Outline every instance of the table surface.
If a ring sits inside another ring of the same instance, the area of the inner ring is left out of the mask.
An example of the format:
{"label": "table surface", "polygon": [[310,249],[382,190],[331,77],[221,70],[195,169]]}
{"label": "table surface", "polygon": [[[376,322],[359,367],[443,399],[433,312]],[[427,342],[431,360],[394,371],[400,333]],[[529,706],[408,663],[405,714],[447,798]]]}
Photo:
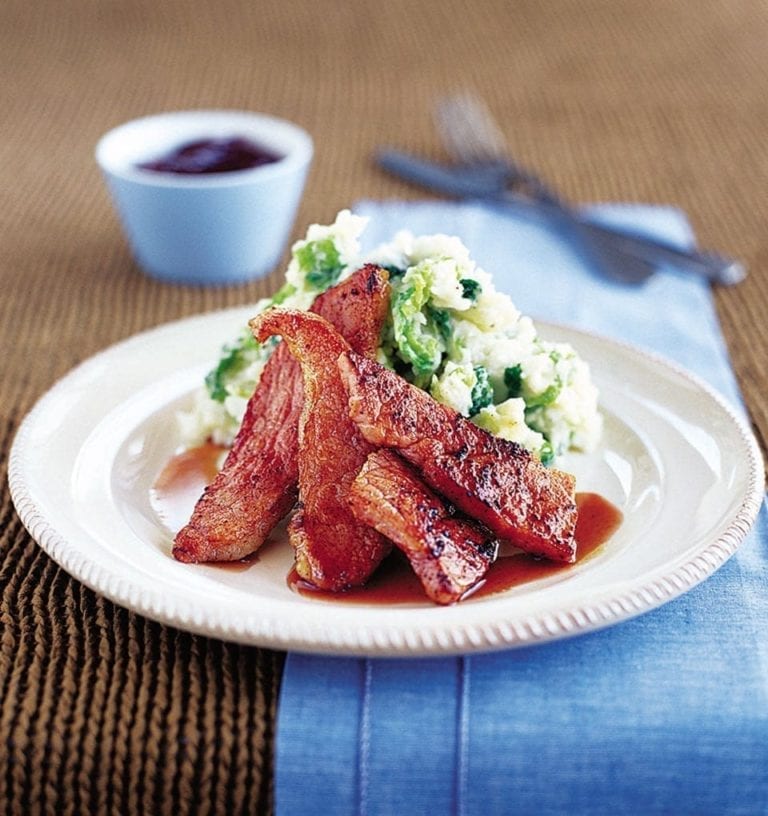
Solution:
{"label": "table surface", "polygon": [[[0,327],[3,367],[0,425],[3,469],[15,431],[26,412],[55,380],[92,353],[135,332],[185,315],[251,302],[273,290],[279,275],[244,286],[217,290],[174,287],[149,280],[138,271],[128,254],[93,159],[93,146],[102,132],[131,117],[162,110],[201,107],[256,109],[292,119],[312,132],[317,152],[293,236],[361,198],[422,198],[426,195],[379,172],[370,158],[376,145],[390,145],[444,159],[429,113],[438,95],[472,89],[484,97],[502,123],[518,157],[539,170],[574,201],[633,201],[677,205],[688,213],[702,244],[742,258],[751,272],[741,286],[715,291],[717,308],[741,388],[763,450],[768,439],[768,232],[768,74],[765,70],[768,6],[763,0],[555,0],[507,0],[326,3],[309,0],[217,3],[135,0],[118,3],[4,0],[0,7],[0,174]],[[0,802],[9,813],[195,813],[271,811],[274,719],[283,654],[205,639],[161,626],[113,605],[69,577],[33,543],[13,510],[3,477],[0,572]]]}

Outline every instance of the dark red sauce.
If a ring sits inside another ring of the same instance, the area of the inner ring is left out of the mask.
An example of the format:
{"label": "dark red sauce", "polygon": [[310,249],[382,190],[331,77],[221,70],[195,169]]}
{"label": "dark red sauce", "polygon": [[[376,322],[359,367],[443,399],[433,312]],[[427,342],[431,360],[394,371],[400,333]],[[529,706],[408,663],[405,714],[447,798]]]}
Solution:
{"label": "dark red sauce", "polygon": [[[383,563],[365,586],[337,593],[321,590],[303,580],[292,570],[287,579],[291,589],[305,596],[326,601],[389,605],[401,603],[428,603],[421,584],[405,558],[396,550]],[[575,565],[559,563],[520,553],[501,557],[492,565],[483,582],[469,592],[465,599],[489,596],[549,575],[566,572]],[[623,520],[621,511],[601,496],[593,493],[577,494],[579,513],[576,531],[577,549],[577,563],[582,563],[596,552],[610,537]]]}
{"label": "dark red sauce", "polygon": [[[224,449],[209,442],[201,446],[176,455],[166,465],[152,488],[152,504],[173,531],[178,530],[188,521],[196,501],[216,475]],[[303,580],[292,569],[287,578],[288,587],[304,596],[324,601],[375,604],[429,604],[418,579],[405,558],[399,551],[394,551],[379,568],[366,586],[336,593],[322,590]],[[482,598],[551,575],[567,572],[574,564],[563,564],[518,553],[499,557],[492,566],[482,583],[472,590],[466,598]],[[581,493],[576,496],[579,512],[576,530],[577,564],[583,562],[595,554],[617,529],[622,520],[622,512],[599,494]],[[218,564],[222,569],[241,571],[249,568],[259,559],[256,555],[238,562]]]}
{"label": "dark red sauce", "polygon": [[205,488],[216,476],[221,458],[225,449],[211,443],[206,443],[198,447],[179,453],[170,459],[157,478],[151,490],[151,502],[154,509],[172,531],[177,531],[188,522],[197,500]]}
{"label": "dark red sauce", "polygon": [[183,144],[162,157],[138,164],[139,168],[156,172],[180,174],[208,174],[237,171],[253,168],[278,161],[281,156],[243,137],[201,139]]}

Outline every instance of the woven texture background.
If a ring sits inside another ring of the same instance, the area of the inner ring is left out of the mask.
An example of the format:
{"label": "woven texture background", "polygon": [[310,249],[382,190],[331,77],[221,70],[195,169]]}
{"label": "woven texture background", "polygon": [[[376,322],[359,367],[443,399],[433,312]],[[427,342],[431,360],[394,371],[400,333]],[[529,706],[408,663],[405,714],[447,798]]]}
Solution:
{"label": "woven texture background", "polygon": [[[0,327],[2,358],[0,429],[3,470],[15,429],[34,402],[54,381],[87,356],[139,330],[189,314],[253,301],[273,289],[278,277],[230,289],[204,290],[163,285],[144,278],[130,259],[93,160],[93,145],[104,131],[128,118],[169,108],[226,107],[263,110],[295,120],[314,134],[317,154],[296,225],[296,236],[312,221],[325,221],[358,198],[424,197],[375,169],[370,154],[384,143],[443,159],[429,110],[439,93],[471,88],[484,96],[504,126],[516,153],[577,201],[612,200],[674,204],[686,209],[703,244],[744,258],[751,271],[745,284],[716,293],[718,309],[742,389],[763,447],[768,436],[768,237],[768,70],[768,5],[762,0],[505,0],[335,3],[318,0],[190,2],[186,0],[73,0],[69,2],[4,0],[0,10]],[[199,638],[152,623],[106,601],[67,576],[32,541],[15,515],[3,477],[0,511],[0,810],[7,813],[110,814],[266,813],[271,811],[272,740],[282,654]]]}

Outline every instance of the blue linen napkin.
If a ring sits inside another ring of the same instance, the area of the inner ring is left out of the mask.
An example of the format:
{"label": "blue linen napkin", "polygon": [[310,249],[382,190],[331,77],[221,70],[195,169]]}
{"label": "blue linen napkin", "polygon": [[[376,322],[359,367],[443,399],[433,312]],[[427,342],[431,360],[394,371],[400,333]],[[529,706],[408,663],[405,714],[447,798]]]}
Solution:
{"label": "blue linen napkin", "polygon": [[[563,641],[488,654],[431,659],[358,659],[288,654],[278,707],[275,789],[277,815],[476,814],[575,814],[768,814],[768,511],[764,504],[758,524],[733,558],[708,580],[672,603],[612,628]],[[389,239],[399,229],[460,235],[476,259],[523,312],[542,319],[568,323],[646,347],[672,359],[698,374],[737,406],[739,397],[707,283],[673,272],[658,274],[638,289],[594,276],[562,238],[542,226],[495,212],[479,204],[361,202],[355,212],[372,217],[365,236],[370,246]],[[684,215],[675,209],[624,205],[593,208],[594,217],[628,225],[686,244],[694,239]]]}

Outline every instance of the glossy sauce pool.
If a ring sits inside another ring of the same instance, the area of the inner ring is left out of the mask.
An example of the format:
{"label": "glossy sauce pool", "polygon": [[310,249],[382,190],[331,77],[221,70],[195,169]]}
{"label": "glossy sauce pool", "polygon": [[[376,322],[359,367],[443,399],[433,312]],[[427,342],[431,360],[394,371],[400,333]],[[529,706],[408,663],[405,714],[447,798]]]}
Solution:
{"label": "glossy sauce pool", "polygon": [[[174,456],[160,474],[152,489],[152,505],[171,529],[177,530],[187,522],[194,503],[216,474],[224,449],[212,444],[206,444]],[[366,586],[337,593],[320,590],[302,579],[292,569],[287,577],[288,587],[304,596],[322,601],[376,604],[429,604],[420,583],[404,556],[396,551],[386,559]],[[483,582],[465,597],[479,598],[495,594],[553,574],[566,572],[575,565],[554,562],[520,553],[500,556],[491,567]],[[579,493],[576,498],[579,511],[576,531],[577,551],[577,565],[594,555],[622,523],[622,512],[598,493]],[[211,565],[232,570],[248,569],[258,558],[252,558],[237,562]]]}
{"label": "glossy sauce pool", "polygon": [[226,453],[225,449],[211,443],[206,443],[198,447],[179,453],[169,460],[154,483],[150,492],[151,506],[174,533],[188,522],[193,507],[205,488],[216,477],[222,456]]}
{"label": "glossy sauce pool", "polygon": [[[288,576],[288,583],[291,589],[305,596],[327,601],[364,603],[385,605],[427,603],[422,586],[403,555],[395,550],[380,566],[367,585],[337,593],[321,590],[300,578],[293,569]],[[575,565],[555,562],[520,553],[509,555],[502,555],[492,565],[483,581],[463,598],[479,598],[499,593],[549,575],[565,572]],[[583,562],[599,550],[621,523],[622,513],[618,508],[597,493],[581,493],[576,496],[579,510],[576,532],[577,548],[577,564]]]}

